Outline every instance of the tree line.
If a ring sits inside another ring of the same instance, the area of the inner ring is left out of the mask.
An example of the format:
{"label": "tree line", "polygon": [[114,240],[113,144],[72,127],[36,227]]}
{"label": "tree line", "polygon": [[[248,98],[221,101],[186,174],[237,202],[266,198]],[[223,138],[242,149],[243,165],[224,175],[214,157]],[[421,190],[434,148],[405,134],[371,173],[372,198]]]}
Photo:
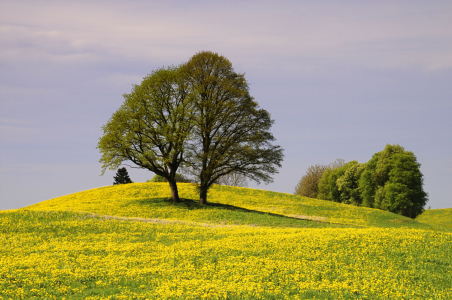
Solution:
{"label": "tree line", "polygon": [[380,209],[396,213],[407,217],[414,218],[423,212],[429,197],[423,189],[423,175],[420,170],[420,166],[415,155],[410,151],[406,151],[401,145],[388,145],[381,152],[375,153],[367,163],[359,163],[353,160],[347,163],[340,159],[329,165],[316,165],[309,167],[305,175],[299,181],[295,189],[295,194],[308,197],[354,205]]}
{"label": "tree line", "polygon": [[237,181],[244,177],[257,182],[272,183],[272,176],[281,165],[283,157],[283,148],[272,143],[276,140],[269,130],[274,122],[267,111],[261,108],[251,95],[244,74],[236,73],[228,59],[213,52],[204,51],[196,54],[187,62],[177,66],[157,69],[143,79],[141,84],[133,86],[131,93],[123,95],[124,102],[103,127],[103,135],[99,140],[97,147],[101,154],[102,174],[108,169],[116,169],[125,162],[131,162],[135,167],[147,169],[162,177],[170,184],[172,201],[179,202],[177,179],[178,170],[192,177],[198,188],[200,204],[207,204],[207,193],[212,184],[222,182],[226,178],[236,176]]}

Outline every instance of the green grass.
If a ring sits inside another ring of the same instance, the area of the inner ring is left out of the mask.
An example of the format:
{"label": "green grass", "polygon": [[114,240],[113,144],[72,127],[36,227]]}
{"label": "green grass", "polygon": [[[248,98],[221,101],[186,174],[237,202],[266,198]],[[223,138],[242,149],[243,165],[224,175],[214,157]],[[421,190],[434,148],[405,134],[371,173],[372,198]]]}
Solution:
{"label": "green grass", "polygon": [[417,217],[416,220],[420,222],[432,225],[441,227],[445,227],[449,229],[452,229],[452,208],[448,208],[446,209],[429,209],[424,211],[424,213]]}
{"label": "green grass", "polygon": [[169,202],[169,189],[167,183],[137,183],[89,190],[49,200],[18,210],[0,211],[0,299],[253,299],[452,299],[452,237],[450,217],[451,210],[428,210],[416,220],[382,211],[255,189],[215,186],[209,193],[209,206],[199,206],[194,186],[190,184],[179,184],[180,196],[185,200],[177,205]]}
{"label": "green grass", "polygon": [[122,299],[147,299],[165,298],[180,299],[216,299],[215,290],[230,299],[336,299],[393,299],[446,298],[450,295],[451,275],[452,234],[419,229],[383,228],[276,228],[245,226],[227,226],[215,227],[198,224],[161,223],[107,218],[86,213],[15,210],[0,212],[1,259],[0,272],[0,297],[19,299],[89,299]]}
{"label": "green grass", "polygon": [[170,190],[167,183],[137,183],[133,184],[110,186],[86,191],[49,200],[28,207],[28,209],[45,210],[64,210],[81,211],[105,215],[124,217],[157,218],[231,225],[287,226],[298,227],[328,227],[332,226],[361,227],[375,226],[389,228],[417,228],[430,229],[431,225],[392,213],[373,209],[302,197],[287,194],[261,190],[223,186],[213,186],[208,195],[209,205],[200,206],[196,203],[198,197],[195,188],[192,184],[179,184],[179,193],[184,202],[176,205],[169,203]]}

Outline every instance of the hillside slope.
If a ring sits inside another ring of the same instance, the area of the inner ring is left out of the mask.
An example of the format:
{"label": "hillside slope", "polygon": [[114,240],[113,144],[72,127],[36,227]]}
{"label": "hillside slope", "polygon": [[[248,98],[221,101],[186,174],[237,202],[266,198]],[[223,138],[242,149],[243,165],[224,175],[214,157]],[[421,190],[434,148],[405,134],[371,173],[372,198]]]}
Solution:
{"label": "hillside slope", "polygon": [[[194,185],[186,183],[178,184],[180,197],[186,200],[182,204],[169,205],[168,201],[170,190],[167,183],[136,183],[132,184],[109,186],[81,192],[49,200],[27,207],[34,210],[66,210],[88,212],[97,214],[124,217],[156,218],[225,224],[254,224],[255,220],[268,219],[265,223],[286,226],[291,225],[305,227],[319,226],[318,222],[325,224],[338,224],[362,227],[372,226],[383,227],[404,227],[429,229],[431,225],[385,211],[308,198],[287,194],[254,189],[223,186],[213,186],[208,195],[209,205],[200,207],[197,203],[197,194]],[[308,222],[300,223],[299,220],[312,220],[317,222]]]}
{"label": "hillside slope", "polygon": [[429,209],[424,211],[424,213],[417,217],[416,220],[420,222],[436,226],[445,227],[449,229],[452,229],[452,208],[449,208],[445,209]]}
{"label": "hillside slope", "polygon": [[281,299],[452,299],[452,269],[452,233],[430,225],[385,212],[271,192],[251,189],[215,186],[209,195],[211,204],[201,207],[194,201],[197,197],[194,187],[189,184],[180,184],[181,197],[187,200],[177,205],[168,202],[169,189],[167,184],[141,183],[100,188],[52,199],[18,210],[0,211],[0,299]]}

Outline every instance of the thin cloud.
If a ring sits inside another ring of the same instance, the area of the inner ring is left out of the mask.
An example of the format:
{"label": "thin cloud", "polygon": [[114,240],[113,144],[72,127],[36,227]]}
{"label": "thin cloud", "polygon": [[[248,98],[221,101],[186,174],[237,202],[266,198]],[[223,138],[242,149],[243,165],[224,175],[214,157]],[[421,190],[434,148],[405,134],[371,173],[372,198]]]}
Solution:
{"label": "thin cloud", "polygon": [[[10,14],[3,16],[2,33],[9,56],[16,52],[17,59],[25,55],[35,55],[37,60],[45,60],[45,54],[59,62],[92,62],[110,57],[136,58],[180,62],[199,50],[223,51],[240,62],[252,60],[258,66],[270,55],[274,57],[321,57],[334,62],[353,63],[354,58],[360,66],[378,67],[388,66],[395,62],[402,66],[419,65],[428,69],[452,68],[452,35],[451,6],[441,2],[436,10],[428,5],[414,5],[402,2],[392,3],[369,3],[365,5],[351,2],[347,4],[300,3],[289,1],[277,2],[221,4],[212,5],[205,2],[196,2],[191,6],[181,6],[181,2],[171,1],[166,4],[155,4],[145,5],[141,2],[106,4],[101,2],[40,2],[39,7],[33,6],[25,7],[20,4],[9,3]],[[371,45],[382,45],[389,45],[382,51]]]}

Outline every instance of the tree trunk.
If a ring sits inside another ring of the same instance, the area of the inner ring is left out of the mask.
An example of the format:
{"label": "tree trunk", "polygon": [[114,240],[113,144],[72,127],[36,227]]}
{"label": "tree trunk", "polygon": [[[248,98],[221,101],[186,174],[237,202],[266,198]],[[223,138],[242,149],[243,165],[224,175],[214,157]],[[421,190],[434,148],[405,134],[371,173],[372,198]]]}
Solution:
{"label": "tree trunk", "polygon": [[180,199],[178,193],[177,185],[175,180],[171,181],[168,181],[171,189],[171,198],[174,203],[179,203],[180,201]]}
{"label": "tree trunk", "polygon": [[203,186],[201,186],[200,191],[200,203],[199,201],[200,205],[208,204],[207,203],[207,192],[208,188]]}

